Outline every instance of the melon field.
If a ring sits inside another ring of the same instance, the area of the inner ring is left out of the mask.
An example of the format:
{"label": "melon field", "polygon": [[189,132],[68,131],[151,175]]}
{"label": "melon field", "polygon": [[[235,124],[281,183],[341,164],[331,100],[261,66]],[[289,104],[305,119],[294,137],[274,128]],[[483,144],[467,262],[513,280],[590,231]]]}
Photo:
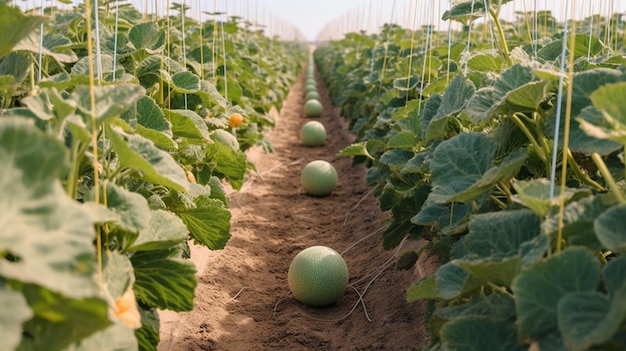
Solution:
{"label": "melon field", "polygon": [[0,347],[0,351],[357,350],[470,351],[626,351],[626,10],[622,1],[474,0],[368,0],[321,28],[315,41],[305,38],[290,20],[269,16],[252,1],[174,2],[113,0],[97,1],[0,1]]}

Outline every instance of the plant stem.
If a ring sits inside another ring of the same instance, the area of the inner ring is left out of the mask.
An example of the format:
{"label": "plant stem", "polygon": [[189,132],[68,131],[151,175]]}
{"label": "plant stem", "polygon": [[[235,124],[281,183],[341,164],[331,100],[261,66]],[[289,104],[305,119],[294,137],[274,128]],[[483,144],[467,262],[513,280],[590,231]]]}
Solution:
{"label": "plant stem", "polygon": [[618,200],[621,204],[626,203],[626,199],[620,188],[619,188],[611,174],[606,165],[599,154],[594,152],[591,156],[594,162],[605,179],[607,183],[609,188],[614,192]]}
{"label": "plant stem", "polygon": [[589,175],[581,170],[579,165],[575,160],[572,154],[570,149],[567,149],[568,164],[570,164],[570,169],[575,173],[576,177],[584,183],[590,186],[599,191],[606,190],[603,186],[599,184],[589,177]]}
{"label": "plant stem", "polygon": [[504,33],[501,23],[499,20],[498,15],[494,9],[490,8],[489,12],[492,17],[497,28],[502,47],[505,58],[509,67],[513,65],[509,50]]}
{"label": "plant stem", "polygon": [[79,153],[79,143],[72,143],[71,154],[72,165],[69,176],[67,180],[66,189],[67,194],[73,199],[76,199],[77,182],[80,162],[78,157]]}
{"label": "plant stem", "polygon": [[543,147],[537,140],[521,119],[515,113],[511,115],[511,118],[515,124],[519,127],[529,140],[534,147],[538,155],[546,165],[546,169],[547,169],[549,174],[551,165],[545,152]]}

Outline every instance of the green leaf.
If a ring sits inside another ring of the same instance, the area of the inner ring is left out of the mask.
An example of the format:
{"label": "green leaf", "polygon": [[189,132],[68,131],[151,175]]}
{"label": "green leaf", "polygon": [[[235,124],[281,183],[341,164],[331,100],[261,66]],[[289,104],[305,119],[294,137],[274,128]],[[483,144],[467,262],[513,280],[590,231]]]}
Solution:
{"label": "green leaf", "polygon": [[[28,75],[30,71],[30,59],[25,55],[17,53],[11,53],[3,58],[0,62],[0,76],[7,75],[13,77],[11,85],[18,85],[23,83],[25,79]],[[12,87],[11,91],[15,90]]]}
{"label": "green leaf", "polygon": [[424,277],[417,282],[412,285],[407,291],[407,301],[410,303],[415,302],[426,299],[438,299],[440,298],[435,276],[432,275]]}
{"label": "green leaf", "polygon": [[103,351],[135,351],[139,350],[137,341],[135,337],[134,330],[126,326],[123,323],[119,322],[101,331],[93,334],[81,340],[64,351],[90,351],[94,350]]}
{"label": "green leaf", "polygon": [[128,39],[136,50],[143,49],[148,49],[148,52],[155,53],[160,49],[164,48],[166,39],[165,31],[161,30],[156,22],[143,22],[133,26],[128,33]]}
{"label": "green leaf", "polygon": [[104,261],[103,280],[104,285],[111,298],[115,300],[121,296],[133,285],[135,280],[134,271],[130,259],[126,256],[115,251],[107,253]]}
{"label": "green leaf", "polygon": [[0,58],[10,53],[16,44],[26,37],[48,19],[42,16],[27,16],[23,14],[18,7],[12,7],[7,4],[0,4],[0,33],[4,33],[0,38]]}
{"label": "green leaf", "polygon": [[120,134],[111,128],[107,128],[107,136],[111,142],[113,148],[119,157],[120,163],[124,166],[141,172],[140,178],[153,183],[163,185],[179,191],[183,191],[187,189],[189,184],[184,171],[177,163],[170,154],[159,149],[150,141],[138,135],[129,135],[127,143]]}
{"label": "green leaf", "polygon": [[482,178],[489,168],[497,149],[496,143],[484,134],[478,133],[466,133],[457,136],[443,142],[436,148],[429,164],[432,175],[433,190],[429,197],[428,203],[449,201],[457,195],[466,191]]}
{"label": "green leaf", "polygon": [[417,136],[412,132],[403,131],[397,134],[387,141],[387,147],[392,148],[408,150],[414,150],[418,145],[419,141]]}
{"label": "green leaf", "polygon": [[238,150],[234,150],[230,147],[218,141],[217,141],[212,144],[207,145],[206,149],[207,159],[212,163],[214,172],[218,175],[223,175],[230,183],[234,189],[240,189],[243,184],[245,173],[247,169],[247,156]]}
{"label": "green leaf", "polygon": [[612,259],[606,265],[603,270],[602,274],[609,294],[614,297],[621,293],[625,293],[622,291],[626,285],[626,256],[620,256]]}
{"label": "green leaf", "polygon": [[76,299],[72,299],[36,285],[28,284],[23,287],[24,295],[36,315],[24,324],[21,343],[17,350],[38,350],[57,351],[64,350],[73,343],[77,342],[100,330],[106,329],[111,323],[108,318],[108,310],[109,306],[106,301],[99,297],[92,297]]}
{"label": "green leaf", "polygon": [[126,230],[131,232],[136,233],[149,226],[150,209],[147,200],[141,195],[107,181],[103,185],[103,190],[106,190],[107,198],[107,207],[114,213],[118,215],[117,225]]}
{"label": "green leaf", "polygon": [[477,281],[491,283],[500,286],[510,286],[514,278],[519,274],[521,267],[521,256],[513,256],[496,260],[488,258],[482,259],[471,258],[458,260],[455,260],[454,263],[461,268]]}
{"label": "green leaf", "polygon": [[475,215],[469,223],[469,233],[465,236],[464,245],[467,251],[471,254],[470,257],[487,258],[494,260],[506,258],[518,255],[521,244],[532,239],[540,234],[540,218],[535,214],[527,209],[518,210],[494,212]]}
{"label": "green leaf", "polygon": [[175,137],[181,137],[193,139],[199,139],[203,141],[210,140],[210,137],[207,125],[199,115],[193,111],[187,110],[163,110],[164,113],[167,120],[171,122],[172,126],[172,131]]}
{"label": "green leaf", "polygon": [[562,297],[575,292],[589,292],[595,290],[600,280],[600,264],[592,252],[580,247],[569,248],[542,261],[536,263],[520,273],[513,283],[512,289],[516,297],[516,307],[518,318],[518,334],[523,339],[540,339],[549,334],[557,331],[557,306]]}
{"label": "green leaf", "polygon": [[200,196],[195,199],[195,207],[187,209],[177,209],[175,211],[185,224],[190,232],[194,240],[204,245],[213,250],[223,249],[230,236],[230,222],[231,214],[222,201],[204,196]]}
{"label": "green leaf", "polygon": [[558,302],[558,325],[563,337],[564,342],[568,349],[574,351],[583,351],[594,345],[600,345],[612,338],[619,328],[626,312],[626,304],[623,300],[626,295],[626,289],[622,289],[624,293],[620,297],[620,301],[612,300],[606,295],[596,292],[577,292],[566,295]]}
{"label": "green leaf", "polygon": [[623,218],[626,218],[626,204],[622,204],[611,207],[594,220],[594,229],[599,240],[603,244],[605,248],[615,252],[622,253],[626,252],[626,223]]}
{"label": "green leaf", "polygon": [[75,112],[77,106],[75,102],[71,100],[64,100],[60,94],[54,87],[50,89],[44,89],[40,91],[35,95],[26,97],[22,100],[23,104],[28,107],[30,111],[40,119],[46,121],[57,118],[57,123],[62,123],[63,120],[70,115]]}
{"label": "green leaf", "polygon": [[591,100],[593,104],[602,114],[602,122],[593,124],[582,119],[579,120],[582,129],[588,134],[596,138],[613,140],[622,144],[626,144],[626,101],[622,98],[626,92],[626,82],[621,83],[607,84],[597,89],[591,96]]}
{"label": "green leaf", "polygon": [[445,350],[481,351],[488,350],[499,350],[522,351],[528,349],[517,342],[515,328],[512,323],[503,323],[499,321],[494,321],[484,317],[468,317],[447,322],[441,330],[441,342]]}
{"label": "green leaf", "polygon": [[[61,63],[72,63],[77,61],[78,57],[74,51],[66,46],[72,44],[70,40],[62,35],[57,33],[50,33],[44,34],[43,43],[43,47],[40,47],[40,35],[36,32],[31,32],[28,36],[24,38],[12,48],[16,51],[27,51],[38,55],[40,51],[42,55],[51,57]],[[62,47],[62,49],[58,49],[58,47]]]}
{"label": "green leaf", "polygon": [[569,245],[583,245],[595,250],[601,250],[605,248],[599,242],[594,229],[594,221],[605,211],[615,204],[613,200],[608,195],[598,195],[596,196],[589,196],[578,201],[571,202],[565,206],[563,213],[562,223],[560,224],[559,214],[557,210],[549,214],[542,224],[542,232],[549,236],[555,235],[560,225],[562,226],[562,235]]}
{"label": "green leaf", "polygon": [[518,173],[528,158],[527,150],[519,150],[508,154],[499,166],[495,166],[486,171],[480,179],[466,190],[454,196],[447,201],[469,202],[477,199],[495,186],[498,182],[508,180]]}
{"label": "green leaf", "polygon": [[494,56],[490,54],[479,54],[474,56],[467,61],[467,66],[470,70],[484,72],[500,72],[504,64],[504,59],[500,56]]}
{"label": "green leaf", "polygon": [[152,307],[177,311],[189,311],[193,309],[194,292],[197,284],[195,267],[192,262],[180,260],[180,252],[177,248],[160,251],[142,251],[136,252],[130,257],[134,268],[136,280],[134,287],[135,294],[142,301]]}
{"label": "green leaf", "polygon": [[470,116],[474,122],[479,122],[485,120],[491,119],[496,113],[500,111],[506,102],[508,93],[533,81],[534,76],[532,67],[519,64],[516,64],[502,73],[491,86],[479,89],[470,99],[467,103],[466,107],[466,111]]}
{"label": "green leaf", "polygon": [[426,141],[444,139],[446,135],[445,130],[448,123],[446,120],[449,117],[453,117],[461,111],[465,106],[467,102],[474,93],[476,89],[472,81],[461,75],[457,75],[450,83],[443,94],[440,105],[438,107],[437,112],[429,121],[427,125],[423,130],[425,130]]}
{"label": "green leaf", "polygon": [[367,145],[368,141],[364,141],[347,146],[336,154],[336,157],[347,157],[364,156],[370,159],[374,160],[374,157],[368,152]]}
{"label": "green leaf", "polygon": [[426,226],[436,225],[443,234],[451,234],[459,231],[458,229],[468,216],[472,213],[472,209],[470,205],[461,203],[434,203],[423,207],[420,212],[411,218],[411,222],[417,225]]}
{"label": "green leaf", "polygon": [[445,320],[455,320],[470,317],[484,317],[494,321],[507,322],[515,318],[515,303],[513,298],[507,295],[497,294],[491,294],[486,296],[476,296],[466,303],[458,305],[452,305],[441,308],[435,312],[436,316]]}
{"label": "green leaf", "polygon": [[151,97],[143,96],[136,101],[132,106],[121,115],[121,118],[132,126],[140,125],[146,128],[158,131],[169,137],[173,136],[170,123],[167,120],[163,111]]}
{"label": "green leaf", "polygon": [[183,242],[188,238],[189,232],[182,220],[172,213],[167,211],[159,210],[154,210],[150,212],[149,221],[149,226],[140,232],[139,235],[131,247],[128,248],[129,251],[152,251],[169,249],[173,246]]}
{"label": "green leaf", "polygon": [[22,324],[33,317],[33,313],[28,305],[26,300],[22,294],[13,290],[0,279],[0,300],[3,301],[3,307],[0,311],[0,339],[4,341],[0,345],[0,351],[10,351],[14,350],[20,342],[22,335]]}
{"label": "green leaf", "polygon": [[188,71],[184,71],[182,72],[178,72],[171,76],[171,81],[174,91],[185,94],[192,94],[197,93],[200,89],[200,78],[196,75]]}
{"label": "green leaf", "polygon": [[[146,92],[144,88],[140,86],[131,84],[121,84],[109,86],[98,86],[94,87],[95,91],[95,108],[96,118],[100,124],[110,118],[119,116],[128,109],[139,99],[144,96]],[[84,116],[91,116],[91,101],[89,87],[85,86],[78,86],[71,95],[72,99],[77,102],[78,109],[83,112]]]}
{"label": "green leaf", "polygon": [[548,180],[543,178],[539,178],[526,181],[515,181],[511,183],[517,194],[513,195],[512,200],[527,207],[541,217],[543,217],[547,215],[553,207],[558,206],[559,202],[559,197],[563,197],[565,201],[570,200],[576,193],[587,192],[583,189],[578,189],[566,188],[565,193],[561,195],[559,186],[554,188],[554,198],[550,199],[550,184]]}
{"label": "green leaf", "polygon": [[160,340],[160,323],[159,316],[156,310],[154,309],[147,310],[139,307],[139,313],[140,311],[142,325],[141,328],[135,331],[136,338],[139,345],[139,349],[144,351],[155,350]]}
{"label": "green leaf", "polygon": [[470,275],[464,270],[453,262],[449,262],[441,266],[437,271],[435,275],[436,284],[439,292],[439,296],[445,299],[453,299],[477,287],[470,279]]}
{"label": "green leaf", "polygon": [[65,194],[58,179],[67,169],[67,160],[64,145],[54,138],[42,133],[27,121],[19,119],[5,118],[0,120],[0,163],[3,169],[0,174],[0,230],[2,237],[0,244],[0,252],[9,253],[19,259],[14,261],[0,260],[0,275],[27,283],[37,284],[70,297],[79,298],[98,294],[98,288],[94,279],[96,269],[93,242],[95,235],[94,224],[87,211],[75,201]]}

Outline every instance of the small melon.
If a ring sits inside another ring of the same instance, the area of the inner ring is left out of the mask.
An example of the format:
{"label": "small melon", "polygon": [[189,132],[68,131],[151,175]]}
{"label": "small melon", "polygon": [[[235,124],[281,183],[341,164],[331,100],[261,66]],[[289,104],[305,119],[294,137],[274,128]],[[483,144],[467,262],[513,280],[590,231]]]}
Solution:
{"label": "small melon", "polygon": [[304,112],[305,116],[310,117],[318,117],[322,115],[323,110],[323,106],[319,100],[315,99],[312,99],[305,102],[304,107]]}
{"label": "small melon", "polygon": [[338,181],[338,175],[333,165],[326,161],[322,160],[314,160],[307,164],[303,169],[301,173],[301,184],[307,194],[321,197],[330,195],[337,185]]}
{"label": "small melon", "polygon": [[305,100],[310,100],[315,99],[319,101],[320,97],[319,93],[316,91],[310,91],[306,93]]}
{"label": "small melon", "polygon": [[325,142],[326,136],[326,132],[325,128],[323,124],[317,121],[309,121],[302,126],[300,130],[300,140],[303,145],[308,146],[322,146]]}
{"label": "small melon", "polygon": [[334,303],[345,293],[349,280],[349,272],[347,264],[341,255],[333,249],[325,246],[313,246],[305,249],[298,253],[292,261],[288,271],[288,284],[291,291],[298,300],[306,305],[317,307],[321,307],[330,305]]}

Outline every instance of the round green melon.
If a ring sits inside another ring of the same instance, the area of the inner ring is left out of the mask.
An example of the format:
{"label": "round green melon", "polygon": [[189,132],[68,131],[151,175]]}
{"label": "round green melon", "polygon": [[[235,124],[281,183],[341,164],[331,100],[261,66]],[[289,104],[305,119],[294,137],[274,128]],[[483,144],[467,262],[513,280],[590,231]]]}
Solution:
{"label": "round green melon", "polygon": [[347,264],[341,255],[336,251],[331,248],[324,246],[313,246],[303,250],[295,256],[290,265],[288,272],[288,284],[291,291],[298,300],[306,305],[316,307],[321,307],[330,305],[336,302],[344,293],[347,287],[349,280],[349,273]]}
{"label": "round green melon", "polygon": [[305,116],[310,117],[317,117],[321,116],[323,111],[323,107],[320,101],[316,99],[312,99],[305,102],[304,107],[304,112]]}
{"label": "round green melon", "polygon": [[305,98],[307,101],[312,99],[319,100],[320,98],[320,96],[318,92],[316,91],[309,91],[308,93],[307,91]]}
{"label": "round green melon", "polygon": [[315,79],[311,77],[307,77],[305,81],[305,86],[307,86],[311,85],[317,87],[317,83]]}
{"label": "round green melon", "polygon": [[326,136],[326,132],[325,128],[323,124],[317,121],[309,121],[302,126],[300,130],[300,140],[303,145],[308,146],[322,146],[325,142]]}
{"label": "round green melon", "polygon": [[303,169],[301,173],[301,184],[307,194],[320,197],[326,196],[330,195],[337,185],[338,181],[338,175],[333,165],[326,161],[322,160],[315,160],[307,164]]}
{"label": "round green melon", "polygon": [[309,83],[304,85],[304,92],[307,93],[311,91],[317,91],[317,86]]}

